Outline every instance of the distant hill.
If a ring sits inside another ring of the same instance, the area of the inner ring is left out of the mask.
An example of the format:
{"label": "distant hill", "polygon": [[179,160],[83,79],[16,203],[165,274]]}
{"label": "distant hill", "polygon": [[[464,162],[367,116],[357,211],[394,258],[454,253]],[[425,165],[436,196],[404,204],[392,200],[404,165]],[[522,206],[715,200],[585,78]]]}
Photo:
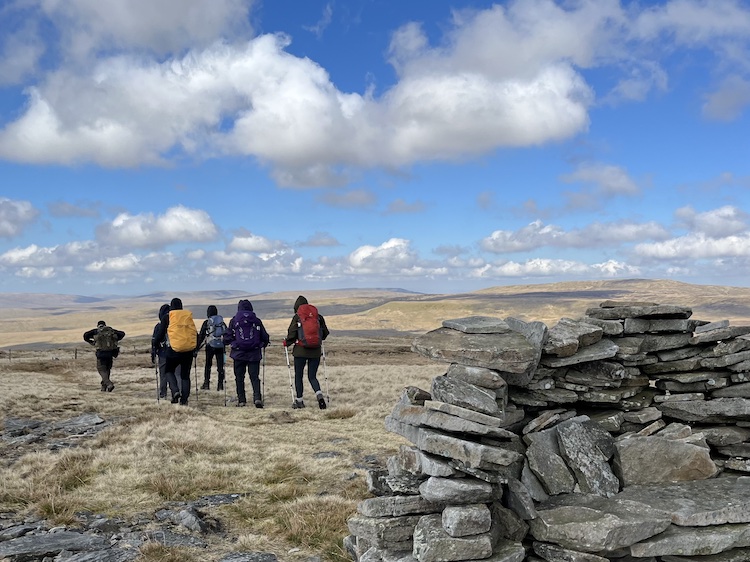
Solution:
{"label": "distant hill", "polygon": [[[599,281],[489,287],[475,292],[452,294],[415,293],[398,289],[349,289],[305,291],[305,295],[325,316],[334,336],[337,331],[348,336],[359,333],[388,335],[421,333],[439,327],[443,320],[473,315],[481,315],[543,321],[551,326],[563,317],[578,317],[605,300],[640,301],[687,306],[693,308],[693,317],[710,321],[728,319],[735,325],[750,323],[750,289],[721,286],[695,285],[673,281],[631,279],[627,280]],[[236,311],[237,303],[242,298],[250,299],[256,312],[276,341],[284,334],[293,313],[293,304],[299,293],[290,291],[273,293],[249,294],[239,290],[180,293],[159,292],[135,297],[37,294],[0,294],[0,335],[0,347],[65,345],[82,342],[81,335],[100,319],[126,332],[128,338],[149,338],[156,322],[159,306],[177,295],[191,311],[198,325],[205,319],[207,305],[214,304],[224,316],[229,317]]]}

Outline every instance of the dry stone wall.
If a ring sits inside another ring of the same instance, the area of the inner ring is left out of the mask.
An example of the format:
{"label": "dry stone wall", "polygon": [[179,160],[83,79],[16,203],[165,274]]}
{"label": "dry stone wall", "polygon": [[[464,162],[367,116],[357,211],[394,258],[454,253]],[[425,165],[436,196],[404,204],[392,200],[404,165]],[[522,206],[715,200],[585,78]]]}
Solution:
{"label": "dry stone wall", "polygon": [[448,320],[439,328],[415,339],[414,351],[447,364],[446,373],[433,378],[430,389],[407,388],[385,421],[386,428],[408,440],[382,469],[368,472],[368,487],[374,496],[359,503],[358,513],[349,519],[346,547],[357,562],[447,562],[469,560],[575,562],[631,561],[654,562],[750,562],[750,327],[694,319],[689,307],[643,302],[606,302],[587,310],[581,319],[564,318],[549,329],[544,323],[482,317]]}

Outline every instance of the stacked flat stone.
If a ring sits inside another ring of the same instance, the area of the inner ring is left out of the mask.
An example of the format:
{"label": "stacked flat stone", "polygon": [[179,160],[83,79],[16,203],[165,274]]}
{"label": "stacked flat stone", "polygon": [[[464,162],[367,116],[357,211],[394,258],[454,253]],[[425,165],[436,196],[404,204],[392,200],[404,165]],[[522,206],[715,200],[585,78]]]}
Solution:
{"label": "stacked flat stone", "polygon": [[430,391],[408,387],[385,421],[386,428],[410,441],[388,460],[386,468],[368,473],[368,486],[374,497],[364,500],[348,523],[351,535],[344,541],[353,558],[362,562],[450,562],[463,560],[577,562],[621,561],[668,562],[729,562],[750,560],[750,476],[750,392],[750,327],[691,319],[691,308],[653,303],[606,301],[578,319],[563,318],[549,330],[542,322],[525,322],[512,318],[473,317],[444,321],[442,327],[417,338],[412,348],[418,353],[449,364],[446,372],[432,379]]}

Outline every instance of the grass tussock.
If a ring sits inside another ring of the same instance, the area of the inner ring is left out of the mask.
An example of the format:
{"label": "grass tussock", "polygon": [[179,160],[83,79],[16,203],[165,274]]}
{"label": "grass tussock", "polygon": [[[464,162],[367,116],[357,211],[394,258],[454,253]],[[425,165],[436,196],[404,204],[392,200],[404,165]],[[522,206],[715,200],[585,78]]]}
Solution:
{"label": "grass tussock", "polygon": [[[138,356],[117,359],[111,376],[116,387],[113,393],[101,393],[93,355],[78,360],[64,377],[59,376],[65,362],[49,359],[51,365],[37,370],[39,361],[18,361],[14,360],[0,370],[0,402],[8,418],[26,418],[47,423],[67,420],[85,413],[95,413],[110,424],[94,435],[72,439],[70,448],[52,451],[42,442],[31,441],[21,446],[2,444],[4,461],[0,468],[0,511],[41,515],[56,524],[72,523],[75,512],[88,511],[126,518],[156,511],[172,501],[191,501],[210,494],[243,494],[241,501],[212,510],[231,540],[216,545],[220,551],[271,552],[286,560],[291,549],[300,549],[294,557],[318,557],[329,561],[347,560],[340,543],[348,533],[345,520],[355,512],[357,502],[367,496],[364,468],[373,456],[384,459],[404,443],[401,438],[384,430],[383,421],[407,385],[429,388],[429,380],[445,370],[439,366],[359,364],[339,366],[332,357],[327,368],[326,392],[332,397],[328,409],[322,411],[315,407],[292,411],[287,365],[267,363],[264,374],[265,409],[224,407],[224,392],[208,391],[192,392],[188,408],[156,401],[154,370]],[[139,561],[205,560],[217,558],[190,548],[167,548],[156,542],[142,546]],[[229,369],[227,399],[236,399]]]}

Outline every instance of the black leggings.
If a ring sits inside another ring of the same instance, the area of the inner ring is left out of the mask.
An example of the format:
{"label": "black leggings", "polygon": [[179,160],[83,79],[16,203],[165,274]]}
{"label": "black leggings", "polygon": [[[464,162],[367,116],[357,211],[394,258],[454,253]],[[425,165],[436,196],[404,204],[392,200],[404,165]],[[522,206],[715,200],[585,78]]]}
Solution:
{"label": "black leggings", "polygon": [[320,392],[321,388],[316,376],[321,361],[320,357],[314,358],[294,357],[295,383],[296,397],[301,399],[303,396],[303,377],[305,364],[307,364],[308,370],[308,379],[315,393]]}

